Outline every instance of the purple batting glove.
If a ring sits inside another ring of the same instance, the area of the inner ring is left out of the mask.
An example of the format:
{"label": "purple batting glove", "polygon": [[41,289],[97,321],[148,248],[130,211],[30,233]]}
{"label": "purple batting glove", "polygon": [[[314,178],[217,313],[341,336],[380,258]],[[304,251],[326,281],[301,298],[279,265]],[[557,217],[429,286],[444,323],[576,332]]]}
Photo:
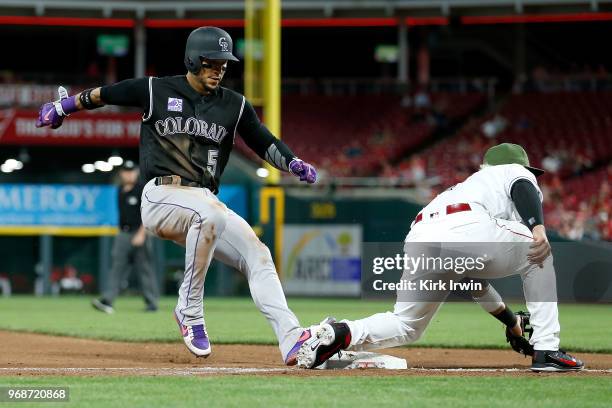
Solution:
{"label": "purple batting glove", "polygon": [[76,97],[74,96],[69,97],[65,88],[59,87],[58,91],[60,96],[60,99],[54,102],[46,103],[41,106],[36,124],[36,127],[50,126],[52,129],[56,129],[60,127],[65,117],[78,110],[76,103]]}
{"label": "purple batting glove", "polygon": [[36,124],[36,128],[37,127],[51,126],[52,129],[55,129],[61,126],[64,118],[64,116],[61,116],[56,110],[54,103],[46,103],[41,106]]}
{"label": "purple batting glove", "polygon": [[317,178],[317,174],[316,169],[312,165],[305,162],[299,159],[295,159],[290,162],[289,167],[290,172],[295,175],[299,177],[300,181],[305,181],[310,184],[315,183]]}

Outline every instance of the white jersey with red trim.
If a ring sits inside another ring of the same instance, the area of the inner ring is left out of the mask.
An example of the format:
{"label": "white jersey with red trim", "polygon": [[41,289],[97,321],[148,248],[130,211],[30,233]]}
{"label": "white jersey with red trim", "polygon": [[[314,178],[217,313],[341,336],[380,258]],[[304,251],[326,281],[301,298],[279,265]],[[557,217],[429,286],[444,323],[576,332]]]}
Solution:
{"label": "white jersey with red trim", "polygon": [[425,207],[422,212],[424,218],[433,214],[445,215],[446,206],[461,203],[469,203],[473,210],[484,210],[492,217],[506,220],[521,221],[521,217],[518,213],[510,195],[513,184],[517,181],[523,179],[532,183],[536,188],[542,201],[543,196],[534,175],[524,167],[518,164],[509,164],[505,165],[488,166],[473,174],[464,181],[448,189],[440,194]]}
{"label": "white jersey with red trim", "polygon": [[440,194],[423,209],[416,218],[405,240],[404,255],[414,261],[418,259],[431,259],[445,262],[450,258],[463,264],[469,259],[473,260],[480,259],[484,264],[469,270],[441,267],[423,265],[405,269],[400,282],[409,282],[405,289],[398,289],[397,300],[393,312],[378,313],[366,318],[353,321],[345,321],[351,331],[351,341],[348,350],[358,351],[401,346],[418,340],[452,289],[449,282],[496,279],[518,274],[522,279],[527,308],[531,314],[530,322],[535,329],[529,342],[539,351],[559,349],[559,336],[560,328],[556,299],[556,280],[552,256],[548,257],[542,265],[531,264],[529,257],[533,236],[529,228],[521,222],[511,197],[512,185],[519,180],[527,180],[535,186],[542,200],[542,195],[534,175],[523,166],[516,164],[486,166],[455,186]]}

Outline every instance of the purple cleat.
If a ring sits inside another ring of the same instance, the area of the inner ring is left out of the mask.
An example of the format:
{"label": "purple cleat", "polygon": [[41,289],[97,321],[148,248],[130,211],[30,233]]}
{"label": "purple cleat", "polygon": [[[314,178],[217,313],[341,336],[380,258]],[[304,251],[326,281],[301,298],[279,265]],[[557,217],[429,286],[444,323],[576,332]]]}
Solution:
{"label": "purple cleat", "polygon": [[208,338],[207,333],[203,324],[190,326],[181,323],[175,311],[174,316],[179,328],[185,344],[191,353],[192,353],[197,357],[208,357],[212,351],[209,339]]}
{"label": "purple cleat", "polygon": [[[312,337],[313,330],[317,329],[319,326],[315,325],[303,331],[298,340],[292,348],[287,355],[285,359],[285,364],[288,366],[292,366],[297,364],[297,360],[298,352],[303,344]],[[319,324],[322,325],[328,323],[332,323],[336,321],[334,317],[328,317]]]}
{"label": "purple cleat", "polygon": [[291,350],[290,350],[285,359],[285,364],[289,366],[296,365],[297,361],[297,355],[303,343],[311,337],[311,329],[307,329],[302,332],[300,337]]}

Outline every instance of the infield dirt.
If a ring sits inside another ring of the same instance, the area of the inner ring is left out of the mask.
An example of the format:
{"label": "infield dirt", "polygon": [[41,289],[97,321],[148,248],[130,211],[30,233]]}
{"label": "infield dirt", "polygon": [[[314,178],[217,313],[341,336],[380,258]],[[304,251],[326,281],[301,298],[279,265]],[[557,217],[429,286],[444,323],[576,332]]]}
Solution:
{"label": "infield dirt", "polygon": [[[191,356],[177,337],[177,343],[142,343],[103,341],[18,332],[0,331],[0,343],[2,347],[0,362],[0,375],[70,375],[85,376],[108,375],[217,375],[230,374],[253,375],[296,375],[300,376],[321,375],[428,375],[491,376],[542,375],[528,372],[530,360],[510,350],[445,349],[437,348],[398,348],[385,350],[384,353],[408,359],[410,370],[301,370],[283,365],[277,347],[262,345],[235,345],[213,344],[213,353],[208,359],[199,359]],[[568,375],[612,376],[612,354],[575,353],[586,363],[589,370]]]}

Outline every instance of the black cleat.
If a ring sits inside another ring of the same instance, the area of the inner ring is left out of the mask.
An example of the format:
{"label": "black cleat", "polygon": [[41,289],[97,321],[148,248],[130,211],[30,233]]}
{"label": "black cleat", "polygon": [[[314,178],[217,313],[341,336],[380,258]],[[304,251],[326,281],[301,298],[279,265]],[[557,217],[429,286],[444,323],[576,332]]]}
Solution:
{"label": "black cleat", "polygon": [[147,303],[144,310],[146,312],[157,312],[158,308],[156,304],[147,302]]}
{"label": "black cleat", "polygon": [[531,370],[538,372],[556,372],[579,371],[584,368],[583,362],[568,354],[562,350],[554,351],[547,351],[535,350],[532,360]]}
{"label": "black cleat", "polygon": [[303,368],[314,368],[322,364],[341,350],[346,348],[350,345],[351,337],[350,329],[346,323],[334,323],[324,324],[315,329],[311,338],[305,341],[300,348],[297,354],[297,366]]}

